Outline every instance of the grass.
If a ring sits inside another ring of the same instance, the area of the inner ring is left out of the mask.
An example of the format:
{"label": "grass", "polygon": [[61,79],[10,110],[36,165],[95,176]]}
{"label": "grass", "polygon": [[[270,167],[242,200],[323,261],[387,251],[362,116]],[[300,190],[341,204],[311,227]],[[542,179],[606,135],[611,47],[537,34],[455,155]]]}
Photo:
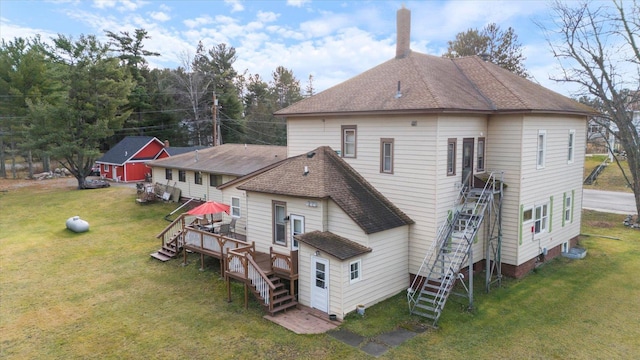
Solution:
{"label": "grass", "polygon": [[[631,188],[628,185],[624,178],[621,170],[615,161],[606,166],[605,168],[598,177],[595,183],[591,185],[584,185],[585,189],[626,192],[632,192]],[[585,158],[584,177],[585,179],[591,172],[591,171],[604,161],[609,156],[601,155],[593,155]],[[626,160],[621,160],[620,162],[627,176],[630,176],[629,170],[629,166]]]}
{"label": "grass", "polygon": [[[168,223],[162,218],[176,206],[158,203],[142,206],[135,203],[135,189],[112,187],[107,189],[77,191],[72,188],[43,190],[24,188],[0,194],[0,359],[119,359],[250,358],[273,359],[316,358],[341,359],[367,359],[367,355],[326,335],[297,335],[262,318],[263,312],[257,302],[251,300],[249,309],[243,309],[243,287],[233,284],[233,302],[227,304],[225,282],[220,279],[217,260],[206,259],[204,271],[200,271],[199,255],[189,254],[189,265],[182,267],[179,260],[163,263],[150,259],[149,254],[160,246],[154,236]],[[475,309],[468,313],[463,303],[450,300],[440,321],[440,330],[428,330],[385,354],[381,358],[405,359],[426,358],[621,358],[640,353],[640,277],[640,232],[626,228],[621,224],[623,216],[584,212],[584,233],[617,237],[620,241],[592,236],[580,240],[589,252],[585,260],[572,261],[562,258],[550,262],[522,280],[505,280],[503,287],[486,294],[480,289],[476,290]],[[367,338],[399,327],[413,327],[421,321],[408,315],[404,293],[367,309],[365,317],[348,316],[342,326]],[[64,228],[66,219],[77,214],[90,223],[91,231],[75,235]]]}

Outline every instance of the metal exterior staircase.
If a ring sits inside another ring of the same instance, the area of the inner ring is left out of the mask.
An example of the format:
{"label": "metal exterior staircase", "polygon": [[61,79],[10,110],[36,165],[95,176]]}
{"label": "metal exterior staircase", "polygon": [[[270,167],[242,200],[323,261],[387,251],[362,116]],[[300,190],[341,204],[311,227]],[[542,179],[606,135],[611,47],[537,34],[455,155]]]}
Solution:
{"label": "metal exterior staircase", "polygon": [[420,269],[407,293],[410,312],[431,319],[435,327],[457,279],[464,277],[460,273],[469,257],[469,253],[487,212],[488,205],[493,201],[495,192],[491,175],[484,188],[462,188],[455,205],[438,231],[436,240],[432,244],[424,259]]}

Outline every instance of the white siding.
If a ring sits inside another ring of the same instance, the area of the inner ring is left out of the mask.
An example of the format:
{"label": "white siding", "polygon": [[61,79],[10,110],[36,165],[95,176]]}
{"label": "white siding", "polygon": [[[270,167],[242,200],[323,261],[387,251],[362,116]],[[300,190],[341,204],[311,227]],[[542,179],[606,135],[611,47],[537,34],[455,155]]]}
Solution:
{"label": "white siding", "polygon": [[[329,261],[329,313],[342,318],[348,313],[354,311],[359,304],[370,306],[395,295],[409,286],[408,279],[408,269],[406,260],[408,247],[408,228],[404,226],[370,235],[368,241],[373,249],[370,253],[342,261],[332,256],[321,252],[319,256]],[[307,306],[311,306],[311,260],[316,249],[301,242],[299,257],[299,269],[300,273],[298,299],[300,303]],[[361,260],[361,280],[352,284],[350,280],[350,263],[357,260]]]}
{"label": "white siding", "polygon": [[[523,140],[521,194],[520,205],[526,207],[544,204],[549,204],[549,223],[546,230],[532,238],[529,226],[523,226],[522,234],[518,254],[517,265],[525,262],[537,256],[542,248],[550,249],[563,243],[578,235],[580,230],[582,195],[582,180],[584,163],[586,131],[584,116],[571,118],[538,115],[525,117],[523,124]],[[537,169],[536,165],[537,137],[540,129],[546,131],[546,156],[544,169]],[[562,226],[563,199],[565,194],[573,194],[573,222],[566,223]],[[567,163],[569,130],[575,130],[575,151],[573,163]]]}
{"label": "white siding", "polygon": [[503,232],[502,253],[502,261],[506,263],[516,265],[517,261],[519,231],[518,227],[520,214],[520,192],[522,142],[522,115],[505,115],[501,116],[492,116],[488,122],[488,136],[486,142],[486,162],[488,170],[504,171],[504,181],[507,186],[504,192],[504,197],[502,207],[502,228]]}

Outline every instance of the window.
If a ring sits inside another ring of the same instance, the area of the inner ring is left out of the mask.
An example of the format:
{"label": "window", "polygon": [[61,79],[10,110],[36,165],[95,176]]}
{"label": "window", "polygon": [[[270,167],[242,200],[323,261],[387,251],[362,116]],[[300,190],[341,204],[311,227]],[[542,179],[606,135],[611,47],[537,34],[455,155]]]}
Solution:
{"label": "window", "polygon": [[212,187],[216,187],[222,184],[222,175],[210,174],[209,177],[210,186]]}
{"label": "window", "polygon": [[202,173],[198,171],[197,170],[194,174],[194,183],[200,185],[202,185]]}
{"label": "window", "polygon": [[240,209],[240,198],[236,197],[232,197],[231,200],[231,216],[234,217],[239,217],[241,216]]}
{"label": "window", "polygon": [[541,169],[545,167],[545,163],[546,143],[546,131],[544,130],[539,130],[538,134],[537,147],[537,169]]}
{"label": "window", "polygon": [[165,179],[168,180],[172,180],[172,169],[165,169]]}
{"label": "window", "polygon": [[575,130],[569,130],[568,145],[568,150],[567,163],[569,164],[573,163],[574,158],[575,140]]}
{"label": "window", "polygon": [[107,172],[109,171],[109,166],[108,164],[104,164],[104,171]]}
{"label": "window", "polygon": [[381,155],[380,172],[385,173],[393,173],[393,157],[394,139],[381,139]]}
{"label": "window", "polygon": [[485,138],[478,138],[477,151],[477,172],[481,172],[485,170]]}
{"label": "window", "polygon": [[447,174],[448,176],[457,174],[456,173],[456,154],[457,140],[454,138],[450,138],[449,140],[448,138],[447,149]]}
{"label": "window", "polygon": [[350,269],[349,273],[350,275],[350,283],[354,283],[360,281],[361,279],[361,260],[356,260],[358,261],[354,261],[349,264]]}
{"label": "window", "polygon": [[565,194],[564,203],[564,207],[563,224],[563,226],[565,222],[569,222],[571,221],[572,209],[572,195],[571,193],[567,193]]}
{"label": "window", "polygon": [[355,125],[342,125],[342,156],[345,157],[356,158],[356,137],[357,129]]}
{"label": "window", "polygon": [[179,179],[177,179],[181,182],[186,182],[186,174],[185,170],[179,170],[178,175],[179,175]]}
{"label": "window", "polygon": [[526,223],[532,221],[533,217],[533,208],[528,208],[523,211],[523,220],[522,218],[523,223]]}
{"label": "window", "polygon": [[286,227],[285,224],[286,204],[282,202],[273,201],[273,238],[273,243],[281,245],[286,245],[285,230]]}
{"label": "window", "polygon": [[539,234],[547,229],[548,215],[548,204],[537,206],[535,208],[534,226],[534,230],[535,234]]}

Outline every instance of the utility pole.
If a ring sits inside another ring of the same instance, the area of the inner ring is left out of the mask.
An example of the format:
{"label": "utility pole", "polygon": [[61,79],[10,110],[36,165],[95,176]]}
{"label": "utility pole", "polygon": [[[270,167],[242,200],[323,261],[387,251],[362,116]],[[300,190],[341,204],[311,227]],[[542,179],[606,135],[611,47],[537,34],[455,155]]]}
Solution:
{"label": "utility pole", "polygon": [[218,137],[217,130],[217,115],[218,103],[215,92],[213,94],[212,119],[213,117],[213,146],[217,146],[217,141]]}

